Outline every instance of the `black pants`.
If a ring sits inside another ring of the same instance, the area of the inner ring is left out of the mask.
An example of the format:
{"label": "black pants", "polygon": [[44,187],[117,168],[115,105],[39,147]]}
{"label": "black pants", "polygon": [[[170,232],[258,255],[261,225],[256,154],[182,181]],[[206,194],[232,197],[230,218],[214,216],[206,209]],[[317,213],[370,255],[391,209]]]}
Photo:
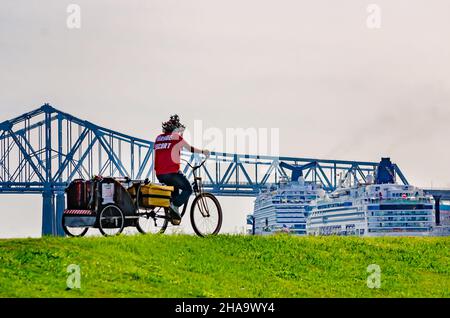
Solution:
{"label": "black pants", "polygon": [[[177,172],[179,173],[174,173],[159,175],[157,177],[160,182],[166,185],[175,187],[175,190],[172,195],[172,201],[174,205],[178,207],[182,205],[187,202],[189,198],[193,191],[191,184],[181,171]],[[182,191],[180,194],[180,190]]]}

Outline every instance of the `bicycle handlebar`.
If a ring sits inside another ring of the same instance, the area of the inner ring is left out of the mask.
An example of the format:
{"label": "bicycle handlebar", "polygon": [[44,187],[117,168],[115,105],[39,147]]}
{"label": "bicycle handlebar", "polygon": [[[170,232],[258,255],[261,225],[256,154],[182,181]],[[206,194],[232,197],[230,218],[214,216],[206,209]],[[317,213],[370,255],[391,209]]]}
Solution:
{"label": "bicycle handlebar", "polygon": [[180,159],[186,162],[188,166],[189,166],[194,170],[196,170],[203,166],[205,163],[209,158],[209,156],[205,156],[205,160],[204,158],[203,161],[198,165],[194,166],[189,163],[190,162],[184,159]]}

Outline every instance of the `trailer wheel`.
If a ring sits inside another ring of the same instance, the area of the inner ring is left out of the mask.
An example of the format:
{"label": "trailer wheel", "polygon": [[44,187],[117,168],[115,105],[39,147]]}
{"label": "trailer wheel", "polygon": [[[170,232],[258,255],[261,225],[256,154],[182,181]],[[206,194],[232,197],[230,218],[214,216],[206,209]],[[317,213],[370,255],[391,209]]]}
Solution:
{"label": "trailer wheel", "polygon": [[89,228],[88,227],[82,228],[84,227],[68,227],[64,225],[63,224],[63,229],[66,234],[71,237],[82,237],[87,233]]}
{"label": "trailer wheel", "polygon": [[125,220],[124,215],[121,209],[115,205],[111,204],[104,207],[100,213],[98,223],[101,234],[105,236],[113,236],[118,235],[124,230]]}

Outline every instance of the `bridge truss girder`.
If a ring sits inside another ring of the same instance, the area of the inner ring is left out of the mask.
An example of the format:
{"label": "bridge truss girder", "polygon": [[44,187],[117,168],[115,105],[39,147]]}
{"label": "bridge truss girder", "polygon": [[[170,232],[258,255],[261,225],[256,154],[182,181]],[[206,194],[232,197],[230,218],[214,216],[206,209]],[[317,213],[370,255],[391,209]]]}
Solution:
{"label": "bridge truss girder", "polygon": [[[77,178],[88,179],[95,175],[118,177],[128,177],[132,179],[149,179],[156,182],[153,170],[153,142],[124,134],[102,127],[60,111],[47,104],[40,108],[0,124],[0,193],[18,193],[43,194],[43,217],[42,234],[47,235],[63,235],[60,222],[64,208],[64,191],[69,182]],[[366,175],[375,171],[378,163],[372,162],[329,160],[306,158],[282,157],[220,153],[212,153],[210,159],[201,171],[206,189],[216,195],[254,197],[264,186],[291,177],[279,163],[284,162],[294,165],[303,165],[313,162],[318,163],[304,172],[305,180],[321,183],[325,190],[333,190],[338,184],[340,177],[350,174],[360,180],[365,180]],[[183,158],[192,164],[199,159],[197,155],[183,154]],[[402,183],[407,184],[407,180],[396,165],[396,173]],[[182,169],[191,178],[192,172],[187,164]]]}

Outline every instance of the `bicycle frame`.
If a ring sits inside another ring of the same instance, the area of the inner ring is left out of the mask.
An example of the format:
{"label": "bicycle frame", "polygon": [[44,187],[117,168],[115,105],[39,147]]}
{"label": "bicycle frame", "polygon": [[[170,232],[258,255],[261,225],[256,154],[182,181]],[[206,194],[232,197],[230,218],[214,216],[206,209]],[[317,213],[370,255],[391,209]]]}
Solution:
{"label": "bicycle frame", "polygon": [[[197,170],[201,168],[205,163],[208,158],[205,158],[202,162],[202,163],[196,166],[191,165],[186,161],[189,166],[193,169],[194,181],[192,182],[192,186],[194,193],[194,197],[196,197],[201,194],[203,193],[202,182],[202,178],[198,176],[197,175]],[[204,202],[202,200],[203,209],[206,210],[206,214],[200,207],[200,211],[204,217],[208,217],[209,215],[208,208],[206,207]],[[181,217],[185,215],[187,208],[189,204],[190,198],[188,198],[188,199],[184,205],[182,210]]]}

